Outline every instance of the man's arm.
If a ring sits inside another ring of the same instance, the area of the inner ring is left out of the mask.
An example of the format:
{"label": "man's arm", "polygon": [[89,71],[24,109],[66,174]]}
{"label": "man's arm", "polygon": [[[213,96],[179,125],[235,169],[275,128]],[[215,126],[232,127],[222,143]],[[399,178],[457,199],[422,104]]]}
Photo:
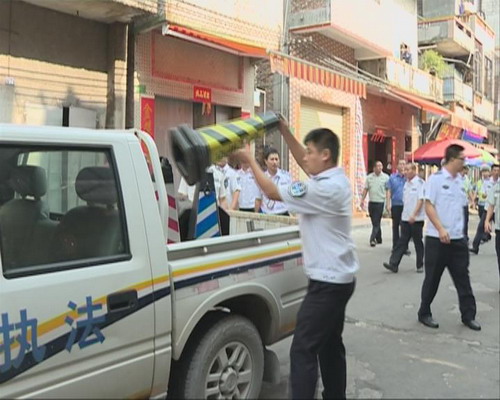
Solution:
{"label": "man's arm", "polygon": [[391,207],[391,199],[392,193],[390,189],[391,188],[386,188],[386,208],[388,212],[390,211]]}
{"label": "man's arm", "polygon": [[230,205],[230,209],[232,210],[236,210],[240,207],[238,207],[240,192],[240,190],[237,190],[233,192],[232,204]]}
{"label": "man's arm", "polygon": [[416,220],[416,218],[420,212],[424,203],[424,201],[423,199],[419,199],[413,212],[409,218],[408,222],[411,224],[413,224]]}
{"label": "man's arm", "polygon": [[443,226],[438,216],[435,208],[433,204],[428,200],[426,200],[425,205],[425,209],[427,216],[439,233],[439,237],[441,242],[446,244],[450,244],[450,238],[449,234]]}
{"label": "man's arm", "polygon": [[281,134],[287,144],[289,148],[298,165],[307,173],[308,172],[304,163],[305,150],[299,141],[295,138],[290,130],[288,125],[284,119],[280,119],[279,128]]}
{"label": "man's arm", "polygon": [[489,205],[486,216],[485,220],[484,231],[487,233],[491,233],[492,230],[490,222],[491,222],[494,212],[494,207],[493,205]]}

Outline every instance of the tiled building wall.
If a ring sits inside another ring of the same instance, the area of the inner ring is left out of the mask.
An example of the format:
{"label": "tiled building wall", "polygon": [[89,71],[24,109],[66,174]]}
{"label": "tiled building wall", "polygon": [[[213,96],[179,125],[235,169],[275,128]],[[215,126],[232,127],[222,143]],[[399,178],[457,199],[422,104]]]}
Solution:
{"label": "tiled building wall", "polygon": [[370,134],[374,133],[375,129],[379,128],[384,130],[385,135],[389,137],[396,137],[396,159],[400,159],[404,157],[405,145],[405,135],[411,136],[412,132],[416,129],[415,123],[418,114],[416,109],[409,105],[400,102],[396,102],[379,96],[368,94],[367,99],[361,101],[363,112],[364,131]]}
{"label": "tiled building wall", "polygon": [[[317,33],[309,33],[311,34],[297,35],[293,35],[294,40],[292,39],[290,54],[300,58],[328,68],[333,67],[327,61],[330,56],[334,56],[342,59],[353,65],[356,65],[355,53],[354,49],[339,42],[331,39],[324,35]],[[302,38],[302,42],[298,41]]]}
{"label": "tiled building wall", "polygon": [[[8,2],[0,2],[0,79],[0,122],[17,123],[22,124],[26,123],[27,110],[33,104],[49,107],[66,107],[73,106],[91,109],[97,112],[97,127],[104,127],[105,122],[108,84],[108,69],[107,50],[109,26],[104,24],[38,7],[22,2],[13,2],[9,21]],[[125,92],[125,60],[117,60],[115,81],[117,94],[123,100]],[[13,78],[13,84],[5,85],[6,78]]]}
{"label": "tiled building wall", "polygon": [[[350,164],[350,160],[354,159],[353,149],[354,139],[354,130],[355,104],[356,96],[348,93],[308,82],[300,79],[292,78],[290,81],[290,116],[289,121],[293,132],[296,136],[300,130],[300,110],[301,98],[308,98],[337,107],[343,107],[343,126],[342,139],[343,159],[345,172],[352,182],[354,177],[354,169]],[[292,156],[290,156],[290,171],[294,179],[299,178],[299,165],[294,161]]]}
{"label": "tiled building wall", "polygon": [[[136,86],[142,85],[146,94],[189,100],[193,100],[193,87],[196,83],[187,81],[181,76],[172,75],[168,77],[154,72],[153,62],[155,58],[160,64],[162,59],[170,54],[154,54],[153,47],[153,34],[156,40],[165,41],[178,39],[165,38],[155,31],[138,36],[136,48]],[[212,82],[219,82],[224,79],[224,75],[228,71],[220,70],[213,71],[219,75],[207,77],[208,82],[199,81],[195,85],[204,86],[212,89],[212,103],[241,108],[249,113],[253,108],[253,92],[248,90],[248,82],[251,81],[253,88],[254,68],[247,59],[241,59],[241,90],[227,90],[213,86]],[[195,51],[198,46],[184,40],[185,54],[184,62],[188,62],[192,66],[196,66],[199,54]],[[219,58],[227,57],[227,53],[204,47],[204,49],[209,51],[214,63]],[[140,119],[136,118],[136,125],[140,126]],[[231,71],[232,75],[238,72]]]}

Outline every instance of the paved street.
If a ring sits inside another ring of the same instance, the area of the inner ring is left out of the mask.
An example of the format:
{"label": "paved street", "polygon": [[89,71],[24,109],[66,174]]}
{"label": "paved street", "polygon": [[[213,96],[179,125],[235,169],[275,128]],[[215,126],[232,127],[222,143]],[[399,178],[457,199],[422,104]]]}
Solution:
{"label": "paved street", "polygon": [[[499,335],[499,282],[494,243],[490,242],[482,246],[478,256],[471,255],[470,273],[478,310],[477,320],[482,324],[482,331],[476,333],[461,324],[456,292],[448,272],[444,273],[438,293],[432,307],[433,316],[441,325],[436,331],[417,323],[416,315],[419,303],[421,285],[424,275],[415,273],[415,251],[411,243],[412,256],[402,258],[399,273],[395,274],[384,269],[381,262],[388,260],[391,240],[390,227],[385,220],[383,227],[384,243],[373,249],[368,246],[369,228],[361,226],[353,230],[361,263],[356,290],[348,306],[344,337],[348,358],[348,380],[347,397],[352,398],[500,398]],[[271,347],[280,358],[282,379],[279,385],[264,384],[260,398],[286,398],[289,372],[289,352],[291,337]],[[470,222],[471,236],[479,221],[475,215]]]}

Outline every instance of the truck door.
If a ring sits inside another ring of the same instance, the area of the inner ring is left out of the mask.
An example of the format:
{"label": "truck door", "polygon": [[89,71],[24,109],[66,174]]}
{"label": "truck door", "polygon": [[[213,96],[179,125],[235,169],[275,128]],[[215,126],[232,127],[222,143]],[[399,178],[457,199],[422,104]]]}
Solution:
{"label": "truck door", "polygon": [[154,360],[154,316],[151,268],[137,184],[126,142],[98,143],[40,146],[28,142],[36,143],[36,135],[0,141],[0,382],[2,397],[118,398],[147,397],[151,390]]}

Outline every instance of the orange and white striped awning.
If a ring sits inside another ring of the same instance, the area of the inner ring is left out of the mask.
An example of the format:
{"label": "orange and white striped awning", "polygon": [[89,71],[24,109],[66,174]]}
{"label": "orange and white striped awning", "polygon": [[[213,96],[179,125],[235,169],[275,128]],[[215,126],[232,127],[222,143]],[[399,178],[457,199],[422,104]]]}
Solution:
{"label": "orange and white striped awning", "polygon": [[281,53],[270,51],[269,52],[272,73],[276,72],[287,76],[305,80],[317,84],[350,93],[366,99],[366,84],[362,81],[351,78],[336,72],[301,59]]}

